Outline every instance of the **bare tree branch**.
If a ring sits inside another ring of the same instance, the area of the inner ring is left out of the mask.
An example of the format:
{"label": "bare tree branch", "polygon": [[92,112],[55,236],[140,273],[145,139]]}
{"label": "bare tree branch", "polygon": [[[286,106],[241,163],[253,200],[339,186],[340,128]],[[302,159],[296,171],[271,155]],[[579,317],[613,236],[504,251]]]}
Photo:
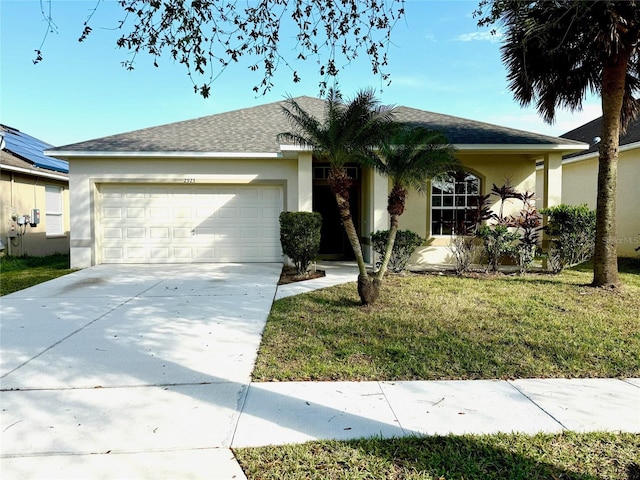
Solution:
{"label": "bare tree branch", "polygon": [[[212,84],[230,65],[238,63],[243,57],[249,61],[249,70],[262,73],[262,79],[252,88],[257,94],[266,94],[273,86],[273,80],[277,70],[283,67],[290,71],[294,82],[301,81],[300,73],[294,68],[294,61],[315,57],[319,73],[323,80],[319,82],[320,94],[324,94],[331,78],[338,76],[339,72],[364,52],[370,61],[372,72],[388,83],[389,79],[387,54],[392,30],[404,13],[404,0],[259,0],[252,2],[236,0],[117,0],[124,13],[118,27],[126,30],[116,42],[132,56],[121,63],[126,69],[133,69],[139,53],[146,53],[152,57],[154,66],[158,66],[161,58],[166,56],[184,65],[196,92],[208,98]],[[83,42],[92,32],[90,21],[103,0],[98,0],[85,23],[79,40]],[[291,53],[282,51],[281,39],[288,35],[295,39],[297,48]],[[195,79],[205,76],[204,82]],[[50,8],[52,0],[45,0]],[[41,47],[37,52],[41,61]],[[51,15],[47,19],[52,24]]]}

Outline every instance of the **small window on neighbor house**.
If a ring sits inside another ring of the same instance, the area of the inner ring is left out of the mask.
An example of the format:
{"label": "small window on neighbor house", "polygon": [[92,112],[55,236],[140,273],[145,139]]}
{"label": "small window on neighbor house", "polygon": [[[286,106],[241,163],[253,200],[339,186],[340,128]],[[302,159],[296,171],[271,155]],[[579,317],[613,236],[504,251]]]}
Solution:
{"label": "small window on neighbor house", "polygon": [[48,236],[59,235],[64,235],[63,208],[62,188],[57,186],[45,186],[45,203],[46,212],[45,216],[46,222],[46,233]]}
{"label": "small window on neighbor house", "polygon": [[477,205],[478,196],[481,191],[480,179],[472,174],[464,172],[452,172],[440,179],[431,181],[431,235],[452,235],[464,225],[469,226],[472,222],[472,216],[471,212]]}

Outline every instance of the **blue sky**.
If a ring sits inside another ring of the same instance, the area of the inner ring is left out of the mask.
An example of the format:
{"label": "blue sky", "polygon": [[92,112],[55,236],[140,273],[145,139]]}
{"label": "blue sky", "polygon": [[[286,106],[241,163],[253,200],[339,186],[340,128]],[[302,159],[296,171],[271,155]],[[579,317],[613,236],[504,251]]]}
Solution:
{"label": "blue sky", "polygon": [[[275,87],[265,96],[255,94],[251,89],[262,78],[242,65],[231,66],[212,84],[212,96],[206,100],[194,93],[185,69],[168,58],[161,59],[159,68],[152,67],[153,59],[145,54],[137,57],[135,71],[126,71],[119,63],[129,58],[127,52],[115,46],[119,33],[113,29],[122,14],[115,0],[103,0],[91,22],[94,31],[83,44],[77,41],[86,19],[97,0],[52,0],[52,13],[57,29],[48,35],[43,48],[44,60],[35,66],[32,61],[46,31],[39,0],[0,0],[0,123],[11,126],[57,146],[147,127],[184,120],[280,100],[287,95],[318,95],[320,79],[314,59],[297,64],[303,82],[293,84],[290,71],[284,69],[275,77]],[[508,89],[505,70],[500,61],[499,40],[486,29],[479,29],[472,15],[477,1],[408,0],[405,17],[394,29],[388,55],[392,84],[387,86],[371,73],[368,61],[365,56],[344,68],[339,77],[340,89],[348,98],[363,87],[374,87],[383,103],[408,106],[553,135],[559,135],[599,116],[601,112],[599,98],[588,96],[582,112],[559,112],[555,125],[545,125],[533,108],[521,109]],[[282,52],[294,52],[294,43],[284,36]]]}

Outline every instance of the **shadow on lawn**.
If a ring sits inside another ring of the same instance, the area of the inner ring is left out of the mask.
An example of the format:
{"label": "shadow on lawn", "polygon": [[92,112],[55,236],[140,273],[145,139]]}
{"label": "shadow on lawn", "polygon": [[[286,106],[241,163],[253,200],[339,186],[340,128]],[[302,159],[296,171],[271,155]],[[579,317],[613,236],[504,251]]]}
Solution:
{"label": "shadow on lawn", "polygon": [[[366,454],[381,457],[408,471],[423,471],[436,478],[493,479],[520,479],[524,480],[555,479],[594,480],[600,478],[601,470],[618,470],[607,472],[606,478],[633,479],[632,473],[637,466],[629,460],[615,459],[619,462],[617,467],[610,467],[612,458],[598,458],[597,460],[579,459],[570,455],[570,462],[589,464],[593,460],[596,473],[577,472],[562,466],[560,462],[555,462],[550,458],[553,454],[543,456],[539,454],[539,445],[524,445],[524,453],[516,448],[508,449],[492,443],[489,437],[465,436],[438,436],[423,438],[414,438],[389,442],[357,441],[352,445]],[[547,446],[549,452],[553,452],[555,440],[563,435],[541,435],[534,438]],[[499,439],[507,439],[509,435],[500,435]],[[572,455],[581,455],[579,450]]]}
{"label": "shadow on lawn", "polygon": [[[307,444],[305,452],[313,460],[303,466],[305,459],[298,461],[294,447],[287,454],[284,465],[275,467],[278,471],[270,471],[271,476],[263,477],[267,472],[258,471],[260,464],[272,467],[277,464],[268,461],[272,451],[275,456],[283,452],[261,449],[239,450],[235,453],[249,478],[275,478],[279,475],[286,476],[290,473],[287,463],[295,464],[299,477],[291,476],[287,478],[306,478],[307,473],[311,478],[351,478],[355,472],[385,478],[405,478],[487,480],[497,479],[528,480],[557,479],[570,480],[597,480],[601,478],[613,478],[621,480],[638,480],[639,467],[630,456],[631,449],[625,451],[626,457],[603,455],[597,449],[597,440],[592,448],[582,446],[580,438],[570,432],[556,435],[542,434],[525,438],[520,442],[517,435],[479,436],[447,436],[415,437],[387,440],[375,438],[340,442],[332,441]],[[254,455],[262,460],[251,467],[250,460]],[[319,468],[323,471],[322,477],[316,476]]]}
{"label": "shadow on lawn", "polygon": [[[624,257],[618,257],[618,269],[619,273],[636,274],[640,274],[640,257],[636,258]],[[572,270],[583,272],[593,272],[593,261],[589,261],[573,267],[572,266]]]}

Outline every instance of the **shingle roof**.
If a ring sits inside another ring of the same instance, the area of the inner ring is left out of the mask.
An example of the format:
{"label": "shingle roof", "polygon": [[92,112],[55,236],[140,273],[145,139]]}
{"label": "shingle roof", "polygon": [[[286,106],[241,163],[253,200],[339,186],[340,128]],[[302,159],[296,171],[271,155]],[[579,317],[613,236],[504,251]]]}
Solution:
{"label": "shingle roof", "polygon": [[[50,152],[113,152],[117,153],[128,152],[262,153],[280,153],[280,142],[276,139],[279,133],[291,131],[292,127],[282,112],[283,100],[262,105],[125,133],[54,148]],[[443,132],[453,145],[495,145],[508,144],[531,145],[581,145],[576,142],[446,115],[405,107],[397,107],[396,120],[422,125]],[[301,96],[294,99],[303,109],[317,117],[323,117],[325,104],[324,100],[307,96]]]}
{"label": "shingle roof", "polygon": [[[593,141],[595,137],[601,136],[602,132],[602,117],[600,117],[562,135],[560,137],[579,141],[590,144],[590,147],[588,150],[564,156],[567,158],[598,152],[598,146]],[[640,142],[640,116],[628,124],[625,134],[620,136],[620,146]]]}
{"label": "shingle roof", "polygon": [[562,141],[558,138],[477,121],[473,120],[406,107],[398,107],[397,119],[406,122],[422,126],[445,133],[450,143],[457,145],[499,145],[503,144],[524,145],[544,145],[571,144],[580,145],[580,142],[568,141]]}

